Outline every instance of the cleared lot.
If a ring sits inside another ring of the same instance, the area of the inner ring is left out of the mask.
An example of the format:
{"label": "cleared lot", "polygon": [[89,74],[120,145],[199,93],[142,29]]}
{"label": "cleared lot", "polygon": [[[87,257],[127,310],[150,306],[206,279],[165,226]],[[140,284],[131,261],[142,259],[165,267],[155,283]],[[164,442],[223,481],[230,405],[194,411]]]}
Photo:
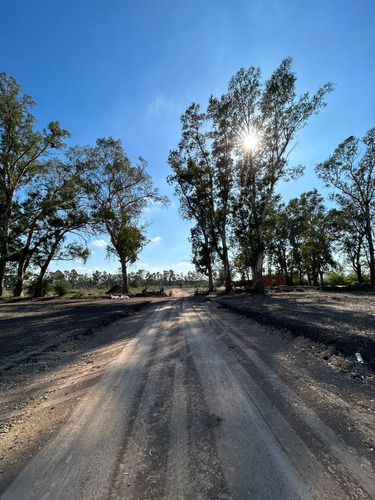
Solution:
{"label": "cleared lot", "polygon": [[[258,323],[223,307],[223,301],[235,300],[238,307],[240,298],[191,298],[184,299],[158,299],[141,309],[142,300],[103,304],[102,316],[79,334],[76,322],[65,323],[65,331],[58,329],[59,342],[43,349],[52,338],[48,335],[38,344],[40,350],[31,355],[25,346],[1,360],[14,365],[3,371],[1,381],[1,440],[0,444],[1,490],[6,498],[30,498],[30,483],[37,499],[48,493],[54,498],[192,498],[243,498],[249,494],[254,498],[276,498],[280,491],[288,498],[335,498],[369,498],[373,497],[375,414],[372,372],[354,375],[350,360],[337,354],[323,355],[325,346]],[[55,322],[60,326],[64,309],[69,312],[69,304],[57,302]],[[106,311],[113,319],[120,312],[123,318],[99,328]],[[51,312],[42,322],[54,336]],[[254,307],[254,297],[241,297],[243,307]],[[36,324],[42,317],[40,311],[28,322]],[[72,304],[72,309],[86,309],[86,303]],[[6,489],[22,470],[12,488]],[[87,310],[93,313],[92,304],[87,303]],[[129,316],[132,307],[139,311]]]}
{"label": "cleared lot", "polygon": [[[220,304],[241,315],[254,319],[263,324],[271,325],[280,330],[288,332],[297,337],[310,339],[319,344],[320,350],[324,352],[326,361],[336,355],[344,355],[351,363],[344,363],[345,367],[355,372],[354,365],[364,374],[369,374],[369,369],[375,371],[375,295],[364,293],[333,293],[299,289],[293,289],[289,291],[273,291],[263,295],[241,294],[236,296],[224,297],[219,299]],[[366,367],[357,367],[355,355],[359,351],[365,361]]]}

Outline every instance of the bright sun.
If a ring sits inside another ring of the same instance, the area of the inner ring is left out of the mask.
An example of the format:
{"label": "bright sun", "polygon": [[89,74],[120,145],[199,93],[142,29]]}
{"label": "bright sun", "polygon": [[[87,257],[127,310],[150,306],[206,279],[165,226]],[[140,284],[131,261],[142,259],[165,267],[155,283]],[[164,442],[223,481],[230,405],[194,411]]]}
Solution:
{"label": "bright sun", "polygon": [[258,140],[257,136],[255,134],[251,134],[251,133],[247,135],[246,135],[243,140],[243,145],[246,150],[253,150],[257,144]]}

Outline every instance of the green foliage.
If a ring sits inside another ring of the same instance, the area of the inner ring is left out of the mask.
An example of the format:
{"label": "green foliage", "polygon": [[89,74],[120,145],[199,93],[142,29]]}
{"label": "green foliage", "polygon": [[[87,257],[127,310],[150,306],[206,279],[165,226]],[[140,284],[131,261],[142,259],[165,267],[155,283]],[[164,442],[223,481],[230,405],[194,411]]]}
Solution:
{"label": "green foliage", "polygon": [[[298,177],[302,171],[301,166],[288,166],[288,156],[293,147],[297,132],[306,125],[310,116],[319,112],[325,105],[324,98],[333,88],[331,83],[324,84],[312,97],[307,93],[296,98],[296,79],[291,67],[293,60],[286,58],[267,81],[262,81],[260,69],[252,67],[238,71],[231,79],[226,93],[219,98],[210,97],[206,113],[201,113],[199,105],[193,103],[182,116],[182,137],[177,149],[170,152],[168,161],[174,172],[167,180],[174,185],[180,200],[180,209],[183,217],[196,222],[198,230],[192,241],[196,265],[200,266],[209,257],[208,250],[214,249],[222,262],[226,275],[226,289],[231,290],[228,251],[228,237],[233,232],[242,256],[255,275],[255,286],[259,289],[263,288],[262,273],[265,244],[263,231],[269,206],[272,202],[277,181]],[[251,135],[258,139],[250,148],[244,148],[244,141]]]}
{"label": "green foliage", "polygon": [[[357,282],[358,284],[358,277],[356,273],[349,273],[347,276],[347,280],[348,284],[356,283]],[[371,278],[369,274],[367,273],[362,273],[362,284],[370,284],[371,282]]]}
{"label": "green foliage", "polygon": [[[242,249],[246,246],[251,249],[243,252],[249,256],[255,280],[255,288],[262,289],[263,285],[261,278],[265,248],[264,230],[270,206],[273,202],[275,187],[278,181],[298,177],[302,171],[300,166],[289,167],[288,156],[293,145],[297,131],[306,125],[308,118],[325,106],[324,97],[333,89],[330,83],[323,85],[313,97],[306,93],[297,98],[295,88],[296,77],[291,69],[292,60],[289,58],[284,60],[268,80],[262,83],[259,69],[253,68],[241,70],[231,79],[226,97],[229,101],[234,119],[232,125],[237,148],[237,157],[239,194],[234,215],[235,233]],[[250,136],[256,136],[256,144],[249,148],[244,148],[244,140]],[[286,262],[280,262],[281,267],[285,269]]]}
{"label": "green foliage", "polygon": [[53,284],[53,289],[56,294],[60,297],[68,296],[72,288],[70,283],[68,281],[62,280],[58,281]]}
{"label": "green foliage", "polygon": [[36,278],[29,282],[26,288],[28,296],[35,297],[35,293],[38,288],[38,297],[44,297],[52,293],[53,289],[52,281],[48,279],[43,279],[41,287],[40,285],[37,278]]}
{"label": "green foliage", "polygon": [[[181,117],[182,129],[182,136],[177,149],[170,152],[168,162],[174,173],[168,177],[168,182],[175,186],[175,194],[179,197],[180,205],[180,212],[183,218],[195,221],[195,225],[192,229],[190,241],[192,245],[193,261],[198,271],[207,274],[210,284],[210,291],[213,287],[213,267],[217,256],[221,260],[226,271],[225,281],[229,291],[231,284],[227,237],[228,221],[230,210],[230,198],[234,175],[233,164],[231,156],[231,146],[223,147],[227,136],[222,123],[226,121],[225,110],[211,100],[206,113],[201,113],[199,105],[193,102]],[[207,121],[212,123],[212,130],[208,132],[204,131]]]}
{"label": "green foliage", "polygon": [[128,280],[129,278],[129,283],[130,287],[135,288],[139,288],[144,287],[145,283],[145,277],[144,279],[145,271],[143,270],[139,270],[139,271],[131,273],[129,273]]}
{"label": "green foliage", "polygon": [[143,226],[137,227],[131,224],[131,223],[125,215],[116,230],[111,233],[111,241],[112,245],[108,247],[108,252],[117,255],[121,263],[128,263],[132,264],[136,262],[138,253],[140,252],[147,242],[144,232],[145,228]]}
{"label": "green foliage", "polygon": [[[113,286],[121,284],[122,274],[112,274],[105,272],[96,271],[91,274],[80,274],[73,270],[71,271],[58,271],[47,273],[46,281],[50,283],[52,288],[56,283],[60,283],[61,281],[68,282],[74,290],[74,294],[81,295],[81,292],[86,297],[91,296],[99,290],[108,290]],[[129,283],[132,288],[142,289],[146,286],[156,288],[160,286],[173,287],[186,287],[207,286],[207,278],[201,273],[190,271],[186,274],[177,274],[172,270],[166,270],[162,272],[155,272],[151,273],[145,270],[137,270],[139,271],[129,273]]]}
{"label": "green foliage", "polygon": [[[64,138],[69,137],[69,133],[61,128],[58,122],[51,122],[43,132],[36,131],[34,127],[35,119],[31,111],[35,104],[32,98],[23,92],[21,87],[13,77],[4,72],[0,76],[0,206],[1,210],[0,221],[0,295],[3,291],[6,266],[8,261],[18,257],[23,252],[18,247],[22,239],[22,232],[13,227],[14,220],[18,207],[17,195],[21,189],[25,189],[48,172],[48,154],[51,149],[62,148]],[[13,246],[18,252],[15,256]]]}
{"label": "green foliage", "polygon": [[331,286],[346,285],[350,284],[351,281],[346,274],[342,271],[331,271],[326,274],[325,279],[325,284]]}
{"label": "green foliage", "polygon": [[140,223],[140,218],[144,209],[151,203],[158,203],[167,204],[167,199],[159,194],[158,190],[153,187],[151,176],[146,172],[146,163],[141,157],[138,165],[132,165],[123,148],[120,140],[110,139],[97,139],[95,147],[77,148],[71,150],[70,155],[80,166],[83,186],[91,206],[92,224],[98,231],[105,232],[109,235],[111,244],[108,248],[108,252],[117,256],[121,265],[123,292],[128,294],[129,288],[127,274],[127,265],[136,261],[137,256],[146,243],[145,231],[146,227]]}
{"label": "green foliage", "polygon": [[368,260],[371,279],[371,283],[375,285],[375,246],[374,242],[375,192],[375,127],[368,131],[362,141],[352,136],[348,138],[336,147],[332,155],[324,162],[317,165],[316,171],[326,184],[327,187],[333,188],[331,195],[343,212],[342,224],[343,236],[343,248],[349,258],[350,262],[360,282],[363,263],[362,259],[365,255]]}
{"label": "green foliage", "polygon": [[303,285],[303,275],[307,274],[310,284],[318,285],[318,280],[324,285],[323,275],[336,266],[333,256],[337,236],[338,216],[337,211],[327,210],[322,196],[314,189],[304,193],[298,198],[291,199],[287,205],[276,200],[268,209],[264,227],[264,240],[268,263],[275,267],[277,273],[286,276],[286,283],[290,285],[296,281],[296,271],[298,271],[297,281]]}

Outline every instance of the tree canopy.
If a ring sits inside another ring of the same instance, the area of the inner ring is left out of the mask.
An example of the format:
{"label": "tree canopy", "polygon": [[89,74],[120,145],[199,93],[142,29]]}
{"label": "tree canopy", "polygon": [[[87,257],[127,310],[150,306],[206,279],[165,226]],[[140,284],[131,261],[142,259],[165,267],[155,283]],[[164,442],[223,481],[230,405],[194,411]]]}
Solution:
{"label": "tree canopy", "polygon": [[324,84],[312,97],[309,93],[296,97],[296,77],[292,71],[292,58],[286,58],[267,80],[262,81],[260,68],[240,69],[230,80],[227,92],[219,98],[211,96],[206,113],[201,113],[198,104],[193,103],[182,117],[182,137],[177,149],[170,152],[169,162],[174,173],[168,180],[176,185],[176,192],[180,199],[183,215],[198,222],[203,216],[209,223],[206,229],[226,270],[226,289],[230,291],[230,276],[228,252],[228,235],[233,233],[241,249],[242,254],[252,269],[254,285],[257,290],[263,290],[262,274],[264,255],[264,227],[268,208],[274,195],[277,182],[301,175],[301,166],[288,166],[289,155],[294,146],[297,132],[306,125],[311,115],[318,113],[325,104],[325,97],[333,88],[331,83]]}
{"label": "tree canopy", "polygon": [[31,111],[35,103],[31,96],[24,93],[21,87],[13,77],[4,72],[0,76],[0,199],[2,207],[0,219],[0,294],[3,294],[6,263],[14,258],[10,249],[12,245],[11,236],[11,228],[13,213],[15,206],[15,197],[22,187],[29,185],[39,176],[46,172],[48,155],[50,151],[62,148],[64,139],[69,138],[69,133],[60,127],[58,121],[52,122],[42,132],[35,130],[35,118]]}
{"label": "tree canopy", "polygon": [[83,188],[88,198],[92,219],[91,223],[96,231],[108,233],[110,240],[110,244],[107,249],[108,253],[116,255],[119,259],[122,271],[123,293],[129,293],[129,287],[127,273],[127,264],[135,262],[138,254],[146,243],[146,225],[141,222],[140,218],[145,207],[152,203],[160,203],[165,205],[169,202],[166,197],[160,195],[158,189],[154,188],[151,177],[146,171],[146,163],[141,157],[139,164],[133,165],[127,157],[120,140],[115,140],[111,137],[98,139],[95,147],[73,148],[69,154],[72,160],[80,166],[80,172]]}
{"label": "tree canopy", "polygon": [[[352,234],[358,245],[362,245],[363,235],[366,243],[370,273],[371,283],[375,285],[375,262],[374,239],[375,191],[375,127],[370,129],[361,141],[353,136],[348,138],[339,144],[331,156],[325,161],[317,165],[316,170],[318,174],[325,182],[326,186],[334,189],[331,196],[343,211],[354,221]],[[361,142],[365,148],[363,152]]]}
{"label": "tree canopy", "polygon": [[[251,274],[254,290],[263,291],[262,273],[265,265],[284,275],[287,284],[307,276],[310,284],[324,284],[324,274],[337,266],[337,254],[343,255],[361,282],[369,269],[371,282],[375,286],[374,218],[375,214],[375,128],[371,128],[361,140],[351,136],[338,145],[330,157],[316,167],[317,174],[332,190],[330,197],[336,207],[328,209],[322,196],[313,188],[286,203],[276,192],[278,182],[300,177],[303,171],[302,166],[290,164],[290,155],[296,144],[297,134],[326,104],[325,99],[334,87],[328,82],[311,95],[307,92],[298,96],[291,58],[284,59],[268,79],[263,79],[260,68],[240,69],[230,80],[225,94],[210,97],[204,111],[198,103],[192,103],[181,116],[181,136],[176,148],[170,151],[168,161],[172,171],[166,180],[173,186],[180,203],[180,215],[193,223],[190,234],[193,261],[201,281],[202,274],[208,277],[210,292],[214,286],[214,276],[220,276],[228,293],[232,286],[233,265],[245,278]],[[145,161],[140,157],[137,163],[130,162],[119,139],[99,138],[94,146],[77,146],[67,149],[64,142],[70,135],[56,120],[41,131],[36,129],[33,109],[35,102],[9,74],[0,72],[0,293],[3,294],[6,272],[12,272],[13,294],[20,297],[29,269],[37,276],[32,288],[36,296],[43,294],[43,285],[51,260],[80,259],[85,262],[89,254],[87,238],[92,235],[108,235],[107,254],[116,256],[120,263],[123,293],[129,293],[128,266],[136,261],[141,250],[147,243],[147,221],[144,216],[145,208],[155,203],[167,205],[168,201],[154,186]],[[171,271],[164,276],[155,272],[150,282],[173,282]],[[142,281],[132,273],[132,282]]]}
{"label": "tree canopy", "polygon": [[[124,291],[128,291],[127,264],[134,263],[139,252],[147,242],[146,233],[147,223],[141,219],[144,208],[151,203],[167,204],[167,199],[159,194],[146,170],[147,163],[141,158],[139,164],[133,165],[126,156],[120,140],[109,139],[98,139],[95,146],[77,146],[66,150],[63,140],[70,136],[57,122],[51,122],[43,132],[35,130],[35,120],[32,110],[35,103],[31,97],[23,92],[17,81],[6,73],[0,73],[0,289],[3,294],[6,269],[11,269],[16,275],[14,295],[21,296],[26,273],[29,267],[39,270],[33,289],[35,297],[43,294],[43,281],[51,260],[80,259],[86,262],[89,252],[84,235],[107,232],[110,242],[107,250],[118,257],[122,266]],[[74,236],[80,241],[71,241]]]}

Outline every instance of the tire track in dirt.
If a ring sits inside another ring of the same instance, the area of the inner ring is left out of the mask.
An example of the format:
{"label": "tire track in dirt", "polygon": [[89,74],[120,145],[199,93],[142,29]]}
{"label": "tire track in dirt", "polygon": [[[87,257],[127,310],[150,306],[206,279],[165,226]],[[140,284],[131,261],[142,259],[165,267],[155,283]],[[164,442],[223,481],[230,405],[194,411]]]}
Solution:
{"label": "tire track in dirt", "polygon": [[[128,318],[122,329],[116,322],[105,328],[98,330],[92,338],[86,336],[79,342],[68,345],[64,342],[50,352],[46,351],[28,363],[24,363],[1,374],[0,417],[0,495],[33,456],[37,455],[46,442],[56,435],[69,418],[86,393],[97,383],[114,357],[120,354],[131,336],[134,318]],[[141,315],[136,321],[141,320]]]}
{"label": "tire track in dirt", "polygon": [[167,478],[165,498],[170,499],[183,498],[187,491],[189,483],[189,465],[187,456],[189,452],[189,438],[187,428],[187,411],[186,377],[186,361],[187,355],[186,346],[184,343],[179,350],[180,360],[175,363],[174,372],[174,379],[172,401],[172,411],[170,427],[170,434],[171,436],[169,445],[168,462],[169,477]]}
{"label": "tire track in dirt", "polygon": [[155,339],[155,331],[159,326],[166,312],[165,307],[157,309],[153,315],[148,312],[148,320],[139,335],[128,343],[120,355],[116,357],[102,378],[85,397],[66,426],[62,430],[21,473],[3,495],[2,499],[14,499],[27,498],[31,500],[50,497],[56,499],[80,499],[105,498],[108,490],[110,478],[115,465],[116,451],[130,412],[130,400],[139,387],[140,379]]}
{"label": "tire track in dirt", "polygon": [[168,330],[171,326],[171,308],[166,306],[166,312],[163,318],[163,325],[158,325],[155,331],[155,341],[141,378],[138,391],[135,395],[129,417],[128,424],[123,436],[120,450],[117,461],[117,469],[113,476],[112,481],[110,499],[131,498],[159,498],[164,489],[165,475],[159,473],[166,469],[166,463],[168,447],[168,422],[170,418],[170,413],[167,402],[171,398],[172,390],[172,374],[174,368],[169,361],[169,353],[167,341]]}
{"label": "tire track in dirt", "polygon": [[[255,344],[238,338],[236,328],[224,322],[219,314],[199,300],[187,299],[160,303],[141,313],[135,322],[125,320],[118,323],[104,349],[113,354],[113,361],[95,377],[86,363],[92,359],[94,353],[77,360],[76,387],[84,383],[86,375],[94,384],[83,397],[70,419],[60,431],[23,470],[2,496],[2,500],[26,498],[32,500],[47,498],[72,500],[161,499],[199,499],[286,498],[290,499],[373,498],[371,471],[364,462],[356,461],[355,456],[316,416],[258,355]],[[41,400],[40,406],[48,407],[48,401]]]}
{"label": "tire track in dirt", "polygon": [[[290,411],[286,420],[265,394],[235,356],[233,342],[239,345],[240,341],[230,333],[230,328],[221,324],[206,307],[200,305],[187,312],[187,322],[196,340],[193,353],[206,393],[211,394],[207,399],[223,421],[217,432],[219,454],[225,466],[226,477],[236,498],[252,497],[287,498],[372,498],[375,493],[371,467],[342,445],[332,431],[322,424],[314,415],[288,388],[284,387],[270,368],[263,365],[263,376],[268,377],[275,392],[283,388],[285,399],[294,403],[307,424],[307,433],[318,436],[321,452],[317,458],[290,424]],[[254,352],[244,349],[250,362],[259,361]],[[227,345],[225,337],[230,339],[232,345]]]}
{"label": "tire track in dirt", "polygon": [[[267,416],[267,421],[271,428],[276,427],[275,434],[280,436],[284,442],[283,447],[287,450],[293,440],[299,434],[303,436],[303,441],[297,449],[297,454],[294,449],[291,458],[294,465],[301,475],[306,475],[307,465],[305,461],[305,455],[312,455],[312,449],[316,459],[323,466],[322,475],[329,479],[329,474],[333,474],[343,487],[349,497],[358,498],[371,498],[375,493],[375,477],[371,465],[353,449],[343,443],[331,428],[321,421],[312,408],[307,406],[270,368],[258,355],[255,350],[246,343],[245,339],[238,338],[237,332],[235,332],[217,320],[208,307],[204,307],[203,318],[210,316],[211,320],[215,325],[216,334],[220,332],[220,338],[223,342],[218,346],[224,352],[229,344],[232,360],[231,367],[238,365],[238,361],[245,359],[250,362],[245,365],[250,377],[247,376],[251,390],[251,397],[255,394],[257,399],[266,402],[268,399],[267,394],[271,394],[273,403],[278,409],[277,413],[272,407]],[[279,411],[284,416],[288,416],[288,425],[280,425]],[[292,436],[287,433],[289,424],[293,424]],[[238,349],[236,354],[233,349],[234,344]],[[306,450],[301,454],[302,445]],[[258,382],[264,383],[262,389]]]}
{"label": "tire track in dirt", "polygon": [[212,428],[207,424],[209,414],[202,387],[190,350],[186,328],[181,327],[181,302],[177,300],[155,307],[148,315],[146,325],[133,340],[128,340],[125,347],[85,396],[67,424],[26,467],[4,493],[2,499],[26,498],[33,500],[50,497],[56,499],[73,499],[166,498],[229,498],[224,477],[218,457]]}
{"label": "tire track in dirt", "polygon": [[217,455],[214,438],[206,424],[208,410],[205,403],[199,377],[195,370],[186,340],[186,331],[181,326],[179,315],[181,311],[181,302],[176,302],[170,308],[158,333],[152,355],[142,378],[143,382],[135,401],[120,453],[119,462],[111,487],[111,500],[123,498],[145,499],[154,498],[178,499],[203,498],[228,498],[225,481]]}

